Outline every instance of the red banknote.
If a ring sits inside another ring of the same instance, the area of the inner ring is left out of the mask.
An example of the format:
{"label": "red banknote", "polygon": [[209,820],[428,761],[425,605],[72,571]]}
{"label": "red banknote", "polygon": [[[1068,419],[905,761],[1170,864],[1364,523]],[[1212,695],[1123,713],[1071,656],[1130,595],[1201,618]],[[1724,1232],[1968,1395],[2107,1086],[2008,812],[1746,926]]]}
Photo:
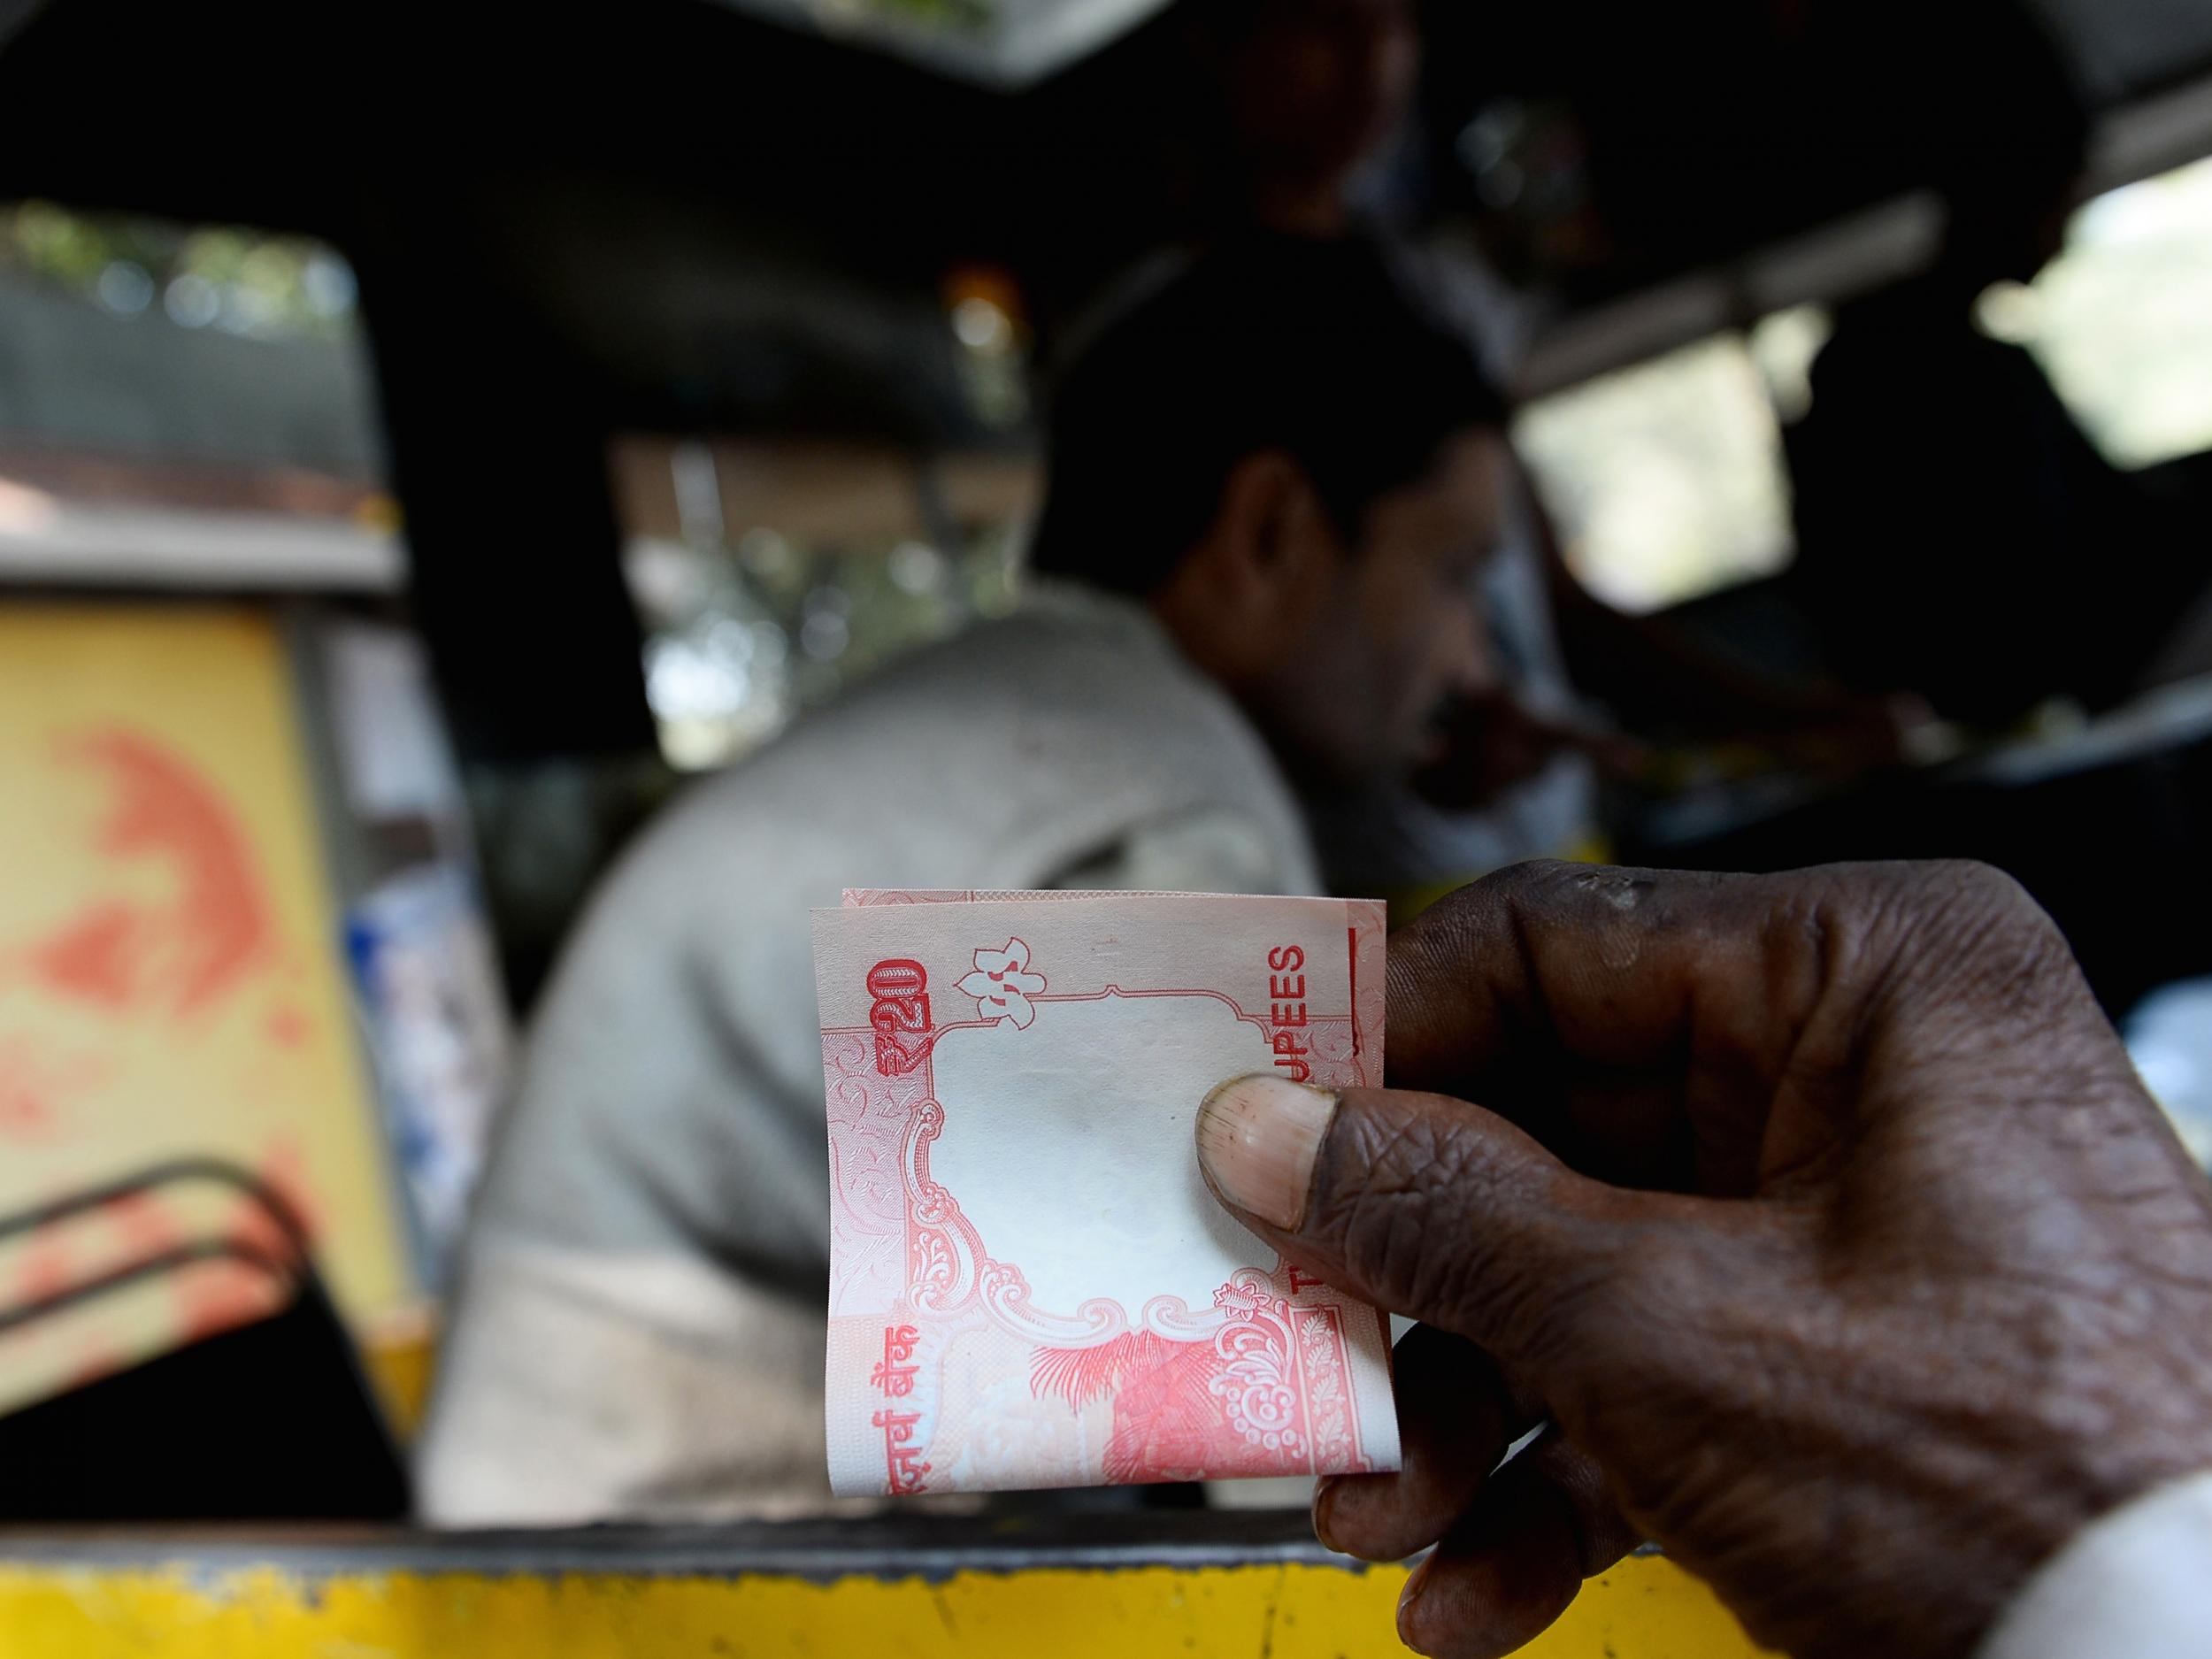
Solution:
{"label": "red banknote", "polygon": [[1385,916],[1370,902],[1185,895],[857,892],[814,918],[833,1192],[826,1405],[831,1481],[840,1495],[893,1495],[1394,1470],[1400,1462],[1384,1319],[1299,1271],[1223,1211],[1205,1188],[1193,1152],[1194,1118],[1207,1090],[1228,1078],[1260,1071],[1331,1087],[1379,1085],[1383,1078]]}

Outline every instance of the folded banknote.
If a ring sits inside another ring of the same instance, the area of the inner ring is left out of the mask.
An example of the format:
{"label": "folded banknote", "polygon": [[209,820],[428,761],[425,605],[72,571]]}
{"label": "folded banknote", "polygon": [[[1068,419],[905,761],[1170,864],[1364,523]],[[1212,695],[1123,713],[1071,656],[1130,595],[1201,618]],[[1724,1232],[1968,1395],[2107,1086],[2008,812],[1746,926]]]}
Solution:
{"label": "folded banknote", "polygon": [[826,1395],[831,1482],[839,1495],[895,1495],[1394,1470],[1400,1461],[1386,1325],[1379,1314],[1302,1273],[1222,1210],[1205,1187],[1194,1155],[1194,1119],[1205,1093],[1227,1078],[1262,1071],[1333,1087],[1380,1084],[1383,1077],[1385,915],[1371,902],[1187,895],[856,891],[814,919],[832,1182],[832,1268]]}

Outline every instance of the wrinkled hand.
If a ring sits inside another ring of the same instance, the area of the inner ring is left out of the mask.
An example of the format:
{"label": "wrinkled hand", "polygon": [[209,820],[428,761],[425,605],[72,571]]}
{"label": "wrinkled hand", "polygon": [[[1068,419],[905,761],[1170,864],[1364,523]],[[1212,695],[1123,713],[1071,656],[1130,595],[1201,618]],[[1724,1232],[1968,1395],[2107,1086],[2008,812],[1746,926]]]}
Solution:
{"label": "wrinkled hand", "polygon": [[[1404,1471],[1328,1482],[1315,1506],[1325,1542],[1375,1561],[1440,1547],[1409,1585],[1400,1633],[1430,1655],[1502,1655],[1533,1638],[1571,1602],[1580,1583],[1647,1536],[1712,1585],[1757,1640],[1809,1658],[1962,1656],[2032,1571],[2088,1520],[2163,1480],[2212,1466],[2212,1192],[2166,1129],[2048,919],[2008,879],[1976,866],[1900,864],[1748,879],[1530,866],[1471,887],[1393,941],[1391,1080],[1438,1094],[1354,1090],[1337,1102],[1266,1078],[1225,1086],[1201,1115],[1200,1155],[1217,1194],[1292,1261],[1424,1324],[1398,1348]],[[1548,1421],[1536,1446],[1492,1476],[1505,1447]]]}

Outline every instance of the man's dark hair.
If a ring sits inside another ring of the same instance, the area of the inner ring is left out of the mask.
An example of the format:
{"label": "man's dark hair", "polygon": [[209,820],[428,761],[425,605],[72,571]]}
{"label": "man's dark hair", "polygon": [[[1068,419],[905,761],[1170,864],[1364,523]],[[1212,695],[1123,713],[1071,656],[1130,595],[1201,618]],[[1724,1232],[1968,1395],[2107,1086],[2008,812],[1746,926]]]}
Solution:
{"label": "man's dark hair", "polygon": [[1464,338],[1432,311],[1380,246],[1363,241],[1320,242],[1274,238],[1248,242],[1202,257],[1111,320],[1077,357],[1053,398],[1049,490],[1032,557],[1037,570],[1126,594],[1148,595],[1164,585],[1215,519],[1229,475],[1247,457],[1270,451],[1285,453],[1304,471],[1348,547],[1356,548],[1367,511],[1381,497],[1426,475],[1454,434],[1503,425],[1506,411]]}

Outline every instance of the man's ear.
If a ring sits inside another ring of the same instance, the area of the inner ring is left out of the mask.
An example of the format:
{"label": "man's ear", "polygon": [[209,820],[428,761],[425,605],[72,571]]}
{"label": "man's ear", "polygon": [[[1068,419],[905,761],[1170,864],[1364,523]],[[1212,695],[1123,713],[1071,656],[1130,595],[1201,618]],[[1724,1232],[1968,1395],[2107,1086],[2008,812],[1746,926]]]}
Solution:
{"label": "man's ear", "polygon": [[1288,454],[1264,450],[1245,457],[1233,468],[1223,487],[1220,507],[1209,549],[1214,580],[1235,591],[1236,602],[1271,609],[1321,578],[1331,551],[1332,538],[1319,496],[1303,470]]}
{"label": "man's ear", "polygon": [[1288,455],[1267,450],[1246,457],[1233,469],[1223,487],[1219,507],[1208,531],[1153,602],[1194,661],[1233,687],[1272,670],[1282,653],[1297,649],[1329,590],[1338,559],[1336,539],[1321,501],[1302,468]]}

